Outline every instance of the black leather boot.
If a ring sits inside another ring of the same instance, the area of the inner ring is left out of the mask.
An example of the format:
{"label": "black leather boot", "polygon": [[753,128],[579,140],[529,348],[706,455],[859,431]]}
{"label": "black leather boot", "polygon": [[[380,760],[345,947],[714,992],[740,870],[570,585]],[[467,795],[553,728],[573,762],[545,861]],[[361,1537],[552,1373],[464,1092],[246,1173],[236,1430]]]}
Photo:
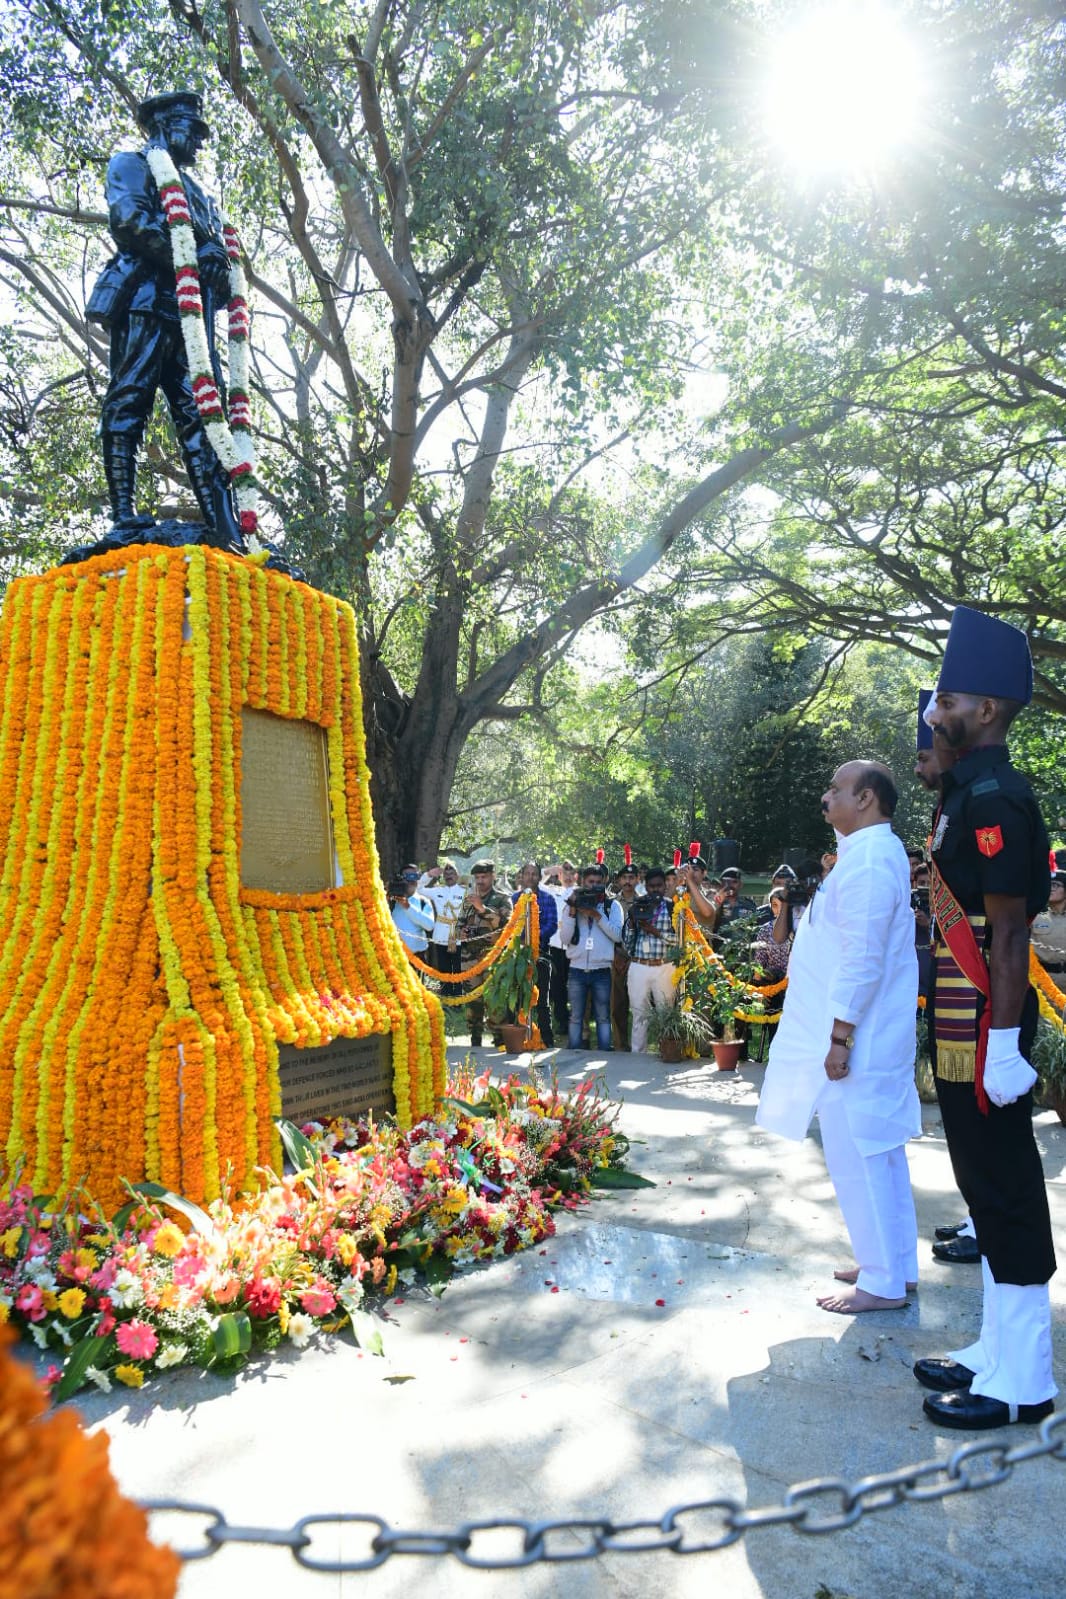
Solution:
{"label": "black leather boot", "polygon": [[124,533],[133,532],[154,526],[154,519],[150,516],[137,513],[134,508],[137,460],[139,440],[128,434],[105,433],[102,437],[103,462],[108,486],[114,529]]}

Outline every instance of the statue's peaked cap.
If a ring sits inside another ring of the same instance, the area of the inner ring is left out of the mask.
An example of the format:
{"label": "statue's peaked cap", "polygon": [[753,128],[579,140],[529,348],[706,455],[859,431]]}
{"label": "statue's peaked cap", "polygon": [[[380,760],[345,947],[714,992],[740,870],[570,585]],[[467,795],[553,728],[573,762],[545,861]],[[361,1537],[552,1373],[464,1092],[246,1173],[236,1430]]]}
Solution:
{"label": "statue's peaked cap", "polygon": [[168,114],[183,113],[192,117],[199,132],[206,138],[210,133],[209,125],[203,120],[202,95],[192,91],[176,91],[153,96],[139,103],[136,114],[139,126],[147,132],[151,131],[156,122],[166,119]]}

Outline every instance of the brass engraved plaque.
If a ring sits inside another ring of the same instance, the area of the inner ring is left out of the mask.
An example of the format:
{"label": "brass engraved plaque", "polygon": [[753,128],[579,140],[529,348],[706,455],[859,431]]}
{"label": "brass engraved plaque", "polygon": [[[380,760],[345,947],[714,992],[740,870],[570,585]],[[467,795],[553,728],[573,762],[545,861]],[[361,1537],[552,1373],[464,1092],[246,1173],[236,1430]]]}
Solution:
{"label": "brass engraved plaque", "polygon": [[288,719],[245,706],[242,711],[240,874],[242,887],[277,893],[316,893],[334,887],[334,852],[328,789],[327,738],[325,729],[313,722]]}
{"label": "brass engraved plaque", "polygon": [[369,1109],[378,1113],[395,1110],[391,1060],[392,1044],[391,1035],[373,1034],[361,1039],[339,1038],[324,1046],[309,1049],[285,1044],[279,1046],[279,1071],[283,1117],[298,1123],[341,1115],[355,1117]]}

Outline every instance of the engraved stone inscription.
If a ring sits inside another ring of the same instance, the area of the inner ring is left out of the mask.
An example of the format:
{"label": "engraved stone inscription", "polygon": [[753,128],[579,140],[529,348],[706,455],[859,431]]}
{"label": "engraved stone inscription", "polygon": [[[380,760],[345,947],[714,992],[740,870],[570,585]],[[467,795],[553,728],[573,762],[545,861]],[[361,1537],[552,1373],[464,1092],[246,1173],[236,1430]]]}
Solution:
{"label": "engraved stone inscription", "polygon": [[361,1039],[338,1038],[326,1046],[307,1048],[279,1045],[279,1074],[282,1098],[282,1116],[297,1123],[343,1115],[354,1117],[370,1109],[378,1113],[395,1110],[391,1061],[392,1047],[391,1035],[374,1034]]}
{"label": "engraved stone inscription", "polygon": [[334,854],[329,802],[326,729],[312,722],[291,720],[245,706],[242,711],[240,871],[242,887],[277,893],[316,893],[334,887]]}

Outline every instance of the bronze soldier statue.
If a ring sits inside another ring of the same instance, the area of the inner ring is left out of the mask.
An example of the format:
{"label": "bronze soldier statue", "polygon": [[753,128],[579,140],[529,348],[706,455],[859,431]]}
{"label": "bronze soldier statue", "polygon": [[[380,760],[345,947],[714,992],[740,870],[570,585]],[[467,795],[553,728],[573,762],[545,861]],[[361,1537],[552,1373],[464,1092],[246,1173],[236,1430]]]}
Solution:
{"label": "bronze soldier statue", "polygon": [[[238,551],[245,551],[226,472],[206,435],[193,395],[176,294],[174,265],[167,222],[145,151],[116,153],[108,165],[106,185],[110,230],[120,251],[102,271],[87,307],[87,317],[110,332],[110,380],[101,411],[100,433],[114,524],[113,534],[127,542],[144,537],[154,520],[135,511],[137,456],[158,390],[162,388],[177,432],[190,482],[205,520],[203,542]],[[205,320],[213,369],[220,393],[225,393],[214,343],[214,315],[229,299],[229,263],[219,208],[189,173],[210,130],[203,118],[200,94],[183,91],[153,96],[138,106],[137,121],[148,136],[147,148],[165,147],[182,174],[196,242]]]}

